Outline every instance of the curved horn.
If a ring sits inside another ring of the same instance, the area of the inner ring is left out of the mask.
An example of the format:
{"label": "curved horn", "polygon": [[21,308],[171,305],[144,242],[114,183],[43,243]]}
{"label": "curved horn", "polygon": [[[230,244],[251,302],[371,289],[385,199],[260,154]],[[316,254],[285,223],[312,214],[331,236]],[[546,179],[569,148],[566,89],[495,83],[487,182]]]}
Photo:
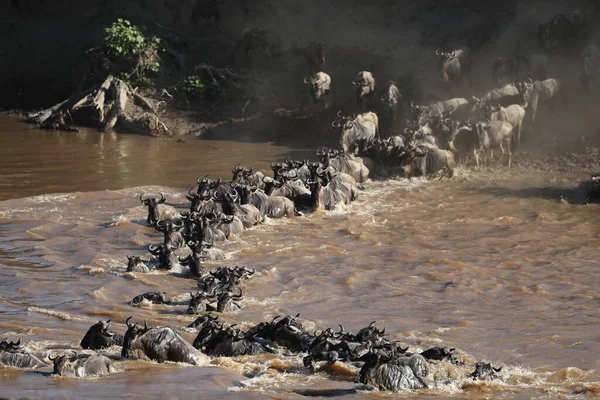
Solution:
{"label": "curved horn", "polygon": [[437,49],[436,50],[436,56],[439,56],[444,54],[442,53],[441,53],[439,48]]}
{"label": "curved horn", "polygon": [[147,321],[145,319],[144,322],[144,330],[148,330],[149,329],[147,325]]}
{"label": "curved horn", "polygon": [[51,355],[48,355],[48,359],[51,361],[54,361],[59,357],[53,354],[49,354]]}
{"label": "curved horn", "polygon": [[130,324],[129,321],[131,318],[132,320],[132,316],[131,316],[126,319],[126,324],[130,329],[133,325],[134,324]]}
{"label": "curved horn", "polygon": [[309,82],[309,78],[307,77],[304,78],[304,83],[307,84],[311,83]]}
{"label": "curved horn", "polygon": [[242,289],[238,287],[237,289],[239,290],[239,294],[237,295],[233,295],[232,298],[239,299],[243,298],[242,297]]}
{"label": "curved horn", "polygon": [[527,78],[526,82],[531,85],[532,83],[533,85],[533,81],[532,78]]}
{"label": "curved horn", "polygon": [[338,118],[342,118],[341,114],[341,110],[339,110],[336,115]]}

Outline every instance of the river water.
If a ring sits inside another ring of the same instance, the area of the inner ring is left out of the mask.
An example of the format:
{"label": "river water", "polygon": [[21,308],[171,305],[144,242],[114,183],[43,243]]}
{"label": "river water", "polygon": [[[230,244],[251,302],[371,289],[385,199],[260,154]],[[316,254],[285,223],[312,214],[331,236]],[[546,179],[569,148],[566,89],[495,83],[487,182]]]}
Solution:
{"label": "river water", "polygon": [[[292,219],[274,220],[244,232],[244,236],[218,245],[229,256],[224,265],[245,265],[259,272],[243,285],[242,311],[222,315],[219,320],[248,326],[275,316],[299,313],[309,330],[342,325],[353,333],[373,320],[414,351],[434,345],[452,346],[469,365],[465,368],[441,363],[433,367],[436,388],[401,395],[410,398],[568,398],[578,395],[600,397],[598,342],[600,265],[597,252],[600,235],[600,215],[597,205],[582,206],[577,182],[587,176],[586,171],[544,172],[517,167],[510,170],[459,170],[455,179],[430,181],[394,179],[368,182],[359,199],[344,210],[315,213]],[[189,206],[184,196],[199,175],[229,178],[231,166],[240,163],[267,171],[269,162],[289,155],[309,157],[309,148],[291,148],[265,143],[160,139],[85,131],[77,133],[36,131],[13,118],[0,117],[0,225],[0,331],[3,337],[22,338],[31,350],[43,356],[77,347],[88,327],[100,319],[112,318],[114,330],[123,333],[128,315],[153,325],[184,327],[194,319],[184,313],[195,281],[164,272],[144,275],[124,273],[128,254],[147,255],[146,246],[162,241],[161,236],[140,223],[146,216],[138,198],[141,192],[162,190],[169,203],[183,209]],[[308,375],[300,359],[273,355],[214,360],[218,366],[203,368],[138,361],[116,361],[122,372],[97,379],[52,378],[42,373],[0,368],[1,396],[44,398],[121,397],[156,398],[302,398],[306,395],[338,395],[347,398],[389,398],[388,394],[369,391],[355,381],[356,370],[339,365]],[[499,382],[473,382],[467,378],[474,362],[483,360],[504,367]],[[146,305],[134,309],[127,304],[138,293],[162,290],[176,305]],[[190,342],[196,333],[181,333]],[[116,356],[119,348],[108,351]]]}

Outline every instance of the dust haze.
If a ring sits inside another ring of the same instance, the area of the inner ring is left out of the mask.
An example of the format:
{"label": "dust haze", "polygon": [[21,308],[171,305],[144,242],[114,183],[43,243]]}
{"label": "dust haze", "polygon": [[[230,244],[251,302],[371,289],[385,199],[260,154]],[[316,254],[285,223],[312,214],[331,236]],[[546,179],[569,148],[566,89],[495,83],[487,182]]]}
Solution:
{"label": "dust haze", "polygon": [[[285,1],[259,2],[248,15],[233,12],[223,20],[223,29],[232,37],[239,37],[241,29],[259,26],[271,31],[281,43],[282,52],[271,59],[256,61],[252,70],[263,84],[258,93],[264,104],[274,98],[280,107],[311,109],[310,99],[301,79],[308,74],[308,68],[300,50],[314,39],[325,44],[327,64],[324,69],[332,78],[331,102],[329,110],[314,110],[323,118],[318,127],[309,124],[304,128],[321,130],[319,137],[326,137],[327,122],[334,112],[352,113],[362,111],[355,105],[351,82],[358,70],[372,71],[380,87],[389,80],[415,79],[419,90],[411,96],[422,103],[451,97],[444,89],[435,52],[437,48],[447,51],[466,45],[473,50],[473,85],[470,89],[466,81],[452,95],[460,97],[480,96],[495,86],[491,78],[492,65],[497,56],[508,58],[544,52],[549,58],[547,77],[561,80],[566,88],[567,104],[559,104],[551,110],[541,107],[538,115],[539,127],[534,131],[530,123],[525,127],[524,148],[547,151],[580,150],[582,146],[597,145],[600,138],[597,127],[600,120],[596,112],[600,85],[593,83],[592,95],[586,96],[580,80],[581,50],[588,44],[597,43],[598,27],[594,22],[597,9],[591,2],[557,1],[542,2],[508,1],[482,4],[474,1],[407,1],[395,2],[382,0],[373,2],[345,1]],[[583,10],[589,23],[588,33],[567,51],[557,50],[548,53],[538,45],[537,24],[547,22],[559,14],[567,14],[577,9]],[[398,134],[397,127],[387,131],[384,135]]]}

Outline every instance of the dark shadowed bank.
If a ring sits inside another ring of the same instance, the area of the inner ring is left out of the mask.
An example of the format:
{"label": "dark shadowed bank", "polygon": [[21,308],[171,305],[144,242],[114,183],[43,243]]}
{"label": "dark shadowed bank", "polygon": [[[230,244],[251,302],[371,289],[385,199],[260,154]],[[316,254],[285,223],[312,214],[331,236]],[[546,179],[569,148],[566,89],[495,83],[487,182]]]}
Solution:
{"label": "dark shadowed bank", "polygon": [[[106,81],[109,71],[95,55],[103,43],[103,30],[119,18],[127,19],[150,35],[158,36],[165,49],[161,54],[161,71],[151,84],[134,86],[142,100],[130,96],[129,104],[136,103],[136,114],[146,116],[144,124],[153,126],[140,132],[166,136],[192,135],[206,138],[293,144],[308,140],[334,146],[339,142],[332,134],[330,124],[339,109],[345,114],[361,111],[355,103],[351,82],[359,70],[371,71],[381,86],[388,80],[397,80],[406,101],[424,102],[447,98],[435,55],[437,48],[447,51],[467,45],[474,53],[473,87],[454,94],[469,98],[491,88],[491,67],[497,56],[512,57],[540,51],[537,34],[538,23],[548,22],[556,15],[579,7],[585,10],[591,22],[597,18],[598,6],[595,1],[533,1],[509,0],[501,2],[416,0],[332,1],[250,0],[135,0],[124,2],[113,0],[74,1],[13,0],[1,3],[0,80],[0,109],[29,111],[44,109]],[[572,49],[552,54],[549,75],[567,81],[572,108],[565,112],[564,124],[548,123],[548,129],[540,129],[535,137],[547,147],[565,141],[576,147],[597,139],[597,122],[590,99],[583,97],[576,70],[578,51],[596,38],[593,22],[588,37]],[[326,63],[324,69],[332,78],[332,88],[327,105],[314,105],[303,81],[310,71],[303,52],[312,40],[325,44]],[[268,53],[253,50],[248,58],[239,41],[244,29],[265,28],[270,42]],[[189,76],[200,76],[207,85],[202,96],[190,98],[182,88],[182,83]],[[137,131],[132,125],[124,123],[114,126],[119,131]],[[76,115],[76,123],[85,124],[89,115]],[[397,134],[392,127],[383,126],[383,135]],[[525,143],[531,146],[532,138],[525,134]],[[381,113],[377,103],[373,111]]]}

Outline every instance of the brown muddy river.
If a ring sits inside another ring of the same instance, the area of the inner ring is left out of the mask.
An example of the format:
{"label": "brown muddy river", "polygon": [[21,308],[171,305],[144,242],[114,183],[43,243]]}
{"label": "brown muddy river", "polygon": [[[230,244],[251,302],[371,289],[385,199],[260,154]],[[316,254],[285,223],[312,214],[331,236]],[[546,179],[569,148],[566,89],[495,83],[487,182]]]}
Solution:
{"label": "brown muddy river", "polygon": [[[221,315],[223,321],[247,326],[276,316],[300,313],[310,332],[339,324],[353,332],[373,321],[414,351],[434,345],[453,346],[469,366],[436,365],[430,377],[437,382],[433,389],[395,394],[404,398],[488,398],[547,399],[600,396],[599,311],[600,264],[598,257],[600,218],[599,205],[581,206],[577,184],[588,172],[580,171],[567,175],[514,168],[497,171],[460,169],[452,180],[431,181],[394,179],[368,182],[358,200],[342,211],[315,213],[292,219],[274,220],[244,232],[242,237],[219,244],[229,257],[224,264],[254,266],[258,273],[244,284],[243,310]],[[0,317],[2,337],[22,338],[30,350],[45,357],[55,351],[77,348],[88,327],[100,319],[112,318],[115,331],[123,333],[128,315],[153,325],[184,327],[195,318],[184,314],[196,281],[165,272],[142,275],[124,273],[128,255],[148,253],[145,248],[163,237],[139,222],[147,215],[137,199],[142,191],[162,190],[170,203],[184,209],[189,205],[184,196],[199,175],[230,177],[230,168],[238,163],[265,170],[272,159],[311,154],[306,150],[265,144],[187,139],[184,144],[173,140],[83,131],[79,133],[37,131],[10,118],[0,117],[0,225]],[[342,366],[308,375],[299,358],[274,355],[216,359],[213,367],[204,368],[119,359],[120,348],[111,349],[122,372],[96,379],[52,378],[48,370],[28,372],[8,368],[0,369],[2,397],[63,398],[135,397],[140,398],[305,398],[303,390],[326,390],[345,398],[390,398],[390,393],[367,391],[353,376],[357,371]],[[505,367],[498,382],[474,382],[468,378],[474,362],[483,360]],[[138,293],[161,290],[177,304],[130,307],[127,303]],[[181,333],[190,342],[196,333]]]}

